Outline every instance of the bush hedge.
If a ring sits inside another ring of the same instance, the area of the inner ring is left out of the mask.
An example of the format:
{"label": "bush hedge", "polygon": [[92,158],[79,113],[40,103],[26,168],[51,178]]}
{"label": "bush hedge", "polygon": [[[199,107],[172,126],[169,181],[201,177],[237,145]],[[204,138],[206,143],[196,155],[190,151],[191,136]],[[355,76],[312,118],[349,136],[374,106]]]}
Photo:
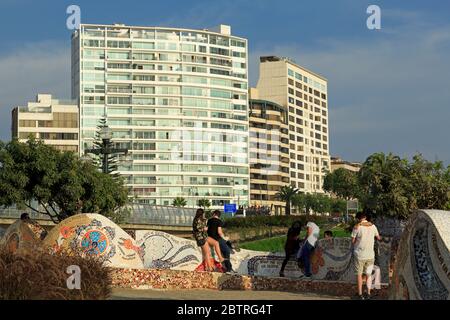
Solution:
{"label": "bush hedge", "polygon": [[301,216],[260,216],[240,217],[228,218],[224,219],[224,228],[230,229],[241,228],[246,228],[265,227],[263,226],[272,227],[284,227],[288,228],[296,221],[300,221],[304,226],[309,220],[319,225],[321,225],[329,221],[329,218],[321,216],[307,216],[303,215]]}
{"label": "bush hedge", "polygon": [[[70,254],[64,253],[52,254],[39,250],[36,251],[31,254],[19,254],[13,253],[5,248],[0,248],[0,300],[96,300],[105,299],[109,297],[111,293],[111,284],[110,269],[104,266],[102,262],[95,258],[91,257],[84,257],[78,254]],[[67,273],[67,267],[73,265],[79,266],[81,270],[81,290],[70,290],[67,286],[67,279],[71,276]]]}

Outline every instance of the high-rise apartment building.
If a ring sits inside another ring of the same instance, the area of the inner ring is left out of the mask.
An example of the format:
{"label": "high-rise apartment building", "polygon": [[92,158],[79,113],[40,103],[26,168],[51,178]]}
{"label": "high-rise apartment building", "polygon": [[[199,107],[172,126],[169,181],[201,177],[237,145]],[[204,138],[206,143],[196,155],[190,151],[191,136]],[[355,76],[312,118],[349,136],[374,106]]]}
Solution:
{"label": "high-rise apartment building", "polygon": [[256,89],[251,89],[250,94],[249,113],[250,119],[250,206],[267,207],[271,209],[272,214],[279,215],[284,214],[285,203],[276,197],[282,186],[289,185],[289,145],[288,122],[288,115],[287,108],[270,101],[260,100]]}
{"label": "high-rise apartment building", "polygon": [[78,152],[79,140],[78,134],[79,130],[78,125],[78,105],[73,101],[66,101],[54,99],[48,94],[38,94],[35,102],[28,102],[27,107],[17,107],[12,110],[12,137],[17,139],[21,142],[26,142],[30,136],[32,136],[57,149],[63,151],[69,151]]}
{"label": "high-rise apartment building", "polygon": [[325,174],[330,170],[329,139],[328,123],[327,82],[325,78],[302,67],[289,59],[272,56],[260,58],[260,73],[257,88],[261,99],[272,101],[286,108],[288,112],[290,173],[290,184],[303,192],[310,193],[321,193]]}
{"label": "high-rise apartment building", "polygon": [[229,202],[248,206],[249,195],[248,124],[248,74],[247,39],[231,36],[231,27],[222,25],[213,30],[196,30],[150,27],[136,27],[121,25],[97,25],[83,24],[72,36],[72,97],[79,98],[80,116],[80,154],[92,147],[97,125],[101,117],[106,116],[116,147],[129,149],[128,162],[122,162],[118,172],[126,177],[126,182],[133,194],[141,203],[170,205],[175,197],[184,197],[190,206],[196,206],[199,199],[206,198],[211,200],[213,207],[221,207]]}

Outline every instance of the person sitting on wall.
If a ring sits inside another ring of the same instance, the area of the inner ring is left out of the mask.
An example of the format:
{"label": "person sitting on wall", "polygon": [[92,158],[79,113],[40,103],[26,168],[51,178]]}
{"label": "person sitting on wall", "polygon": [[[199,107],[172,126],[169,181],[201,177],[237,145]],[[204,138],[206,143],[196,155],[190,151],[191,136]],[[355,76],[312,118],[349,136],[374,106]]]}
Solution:
{"label": "person sitting on wall", "polygon": [[224,260],[221,254],[219,243],[215,240],[209,237],[207,232],[208,228],[207,225],[207,221],[205,217],[205,213],[203,209],[199,208],[196,212],[193,222],[193,235],[196,241],[198,246],[202,249],[202,254],[203,262],[205,267],[205,271],[209,271],[211,272],[215,270],[215,268],[211,254],[211,250],[210,246],[214,247],[220,263]]}
{"label": "person sitting on wall", "polygon": [[280,272],[280,277],[285,277],[284,271],[289,259],[292,255],[296,255],[299,249],[299,237],[301,230],[301,222],[296,220],[288,230],[284,250],[285,248],[285,258],[283,261]]}
{"label": "person sitting on wall", "polygon": [[28,213],[25,212],[21,214],[20,219],[20,220],[25,221],[31,221],[30,217]]}
{"label": "person sitting on wall", "polygon": [[316,224],[312,222],[308,222],[306,226],[306,236],[302,247],[299,251],[297,258],[298,258],[299,266],[301,267],[303,266],[304,271],[304,275],[303,277],[308,279],[312,277],[311,266],[311,256],[314,251],[316,243],[319,237],[320,233],[320,228]]}
{"label": "person sitting on wall", "polygon": [[30,225],[33,225],[37,227],[40,233],[39,232],[39,236],[40,240],[44,240],[48,233],[48,232],[39,225],[36,221],[32,220],[27,212],[21,213],[20,220]]}
{"label": "person sitting on wall", "polygon": [[231,249],[226,240],[222,229],[223,225],[223,221],[220,219],[221,213],[219,210],[215,210],[212,217],[208,220],[207,224],[208,230],[208,236],[215,240],[219,243],[220,250],[224,258],[223,265],[227,273],[228,272],[233,272],[232,265],[230,259]]}

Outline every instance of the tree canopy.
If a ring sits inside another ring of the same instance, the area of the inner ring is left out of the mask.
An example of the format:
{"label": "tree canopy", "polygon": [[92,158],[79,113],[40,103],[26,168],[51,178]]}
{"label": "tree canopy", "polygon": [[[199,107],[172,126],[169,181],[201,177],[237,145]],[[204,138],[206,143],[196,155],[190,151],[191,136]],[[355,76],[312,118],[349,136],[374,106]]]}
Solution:
{"label": "tree canopy", "polygon": [[343,213],[346,209],[346,202],[340,199],[335,199],[328,196],[324,194],[311,194],[299,193],[294,195],[292,199],[292,204],[299,209],[302,213],[310,214],[311,212],[323,214],[323,213],[338,212]]}
{"label": "tree canopy", "polygon": [[198,206],[204,209],[205,210],[211,206],[211,204],[210,200],[206,198],[203,198],[198,200]]}
{"label": "tree canopy", "polygon": [[348,200],[359,197],[359,191],[358,176],[356,172],[353,172],[344,168],[339,168],[334,171],[327,174],[324,179],[323,188],[325,191],[333,194],[342,199]]}
{"label": "tree canopy", "polygon": [[[72,152],[61,152],[32,138],[26,143],[21,143],[16,140],[6,143],[0,143],[0,205],[7,206],[15,204],[49,216],[54,222],[58,222],[72,215],[79,213],[100,213],[117,221],[119,217],[118,210],[128,202],[128,191],[124,186],[122,180],[118,180],[109,175],[98,171],[96,167],[90,162],[80,160],[78,156]],[[34,200],[40,205],[40,209],[34,208],[29,204]]]}
{"label": "tree canopy", "polygon": [[291,186],[285,186],[281,187],[279,192],[275,196],[280,200],[285,202],[285,213],[286,215],[290,215],[291,203],[292,199],[299,191],[298,189]]}
{"label": "tree canopy", "polygon": [[185,207],[187,204],[187,202],[185,198],[181,197],[177,197],[173,200],[172,205],[172,206],[179,207]]}
{"label": "tree canopy", "polygon": [[371,210],[377,215],[384,215],[404,219],[417,209],[450,209],[450,167],[444,167],[443,163],[439,161],[433,163],[423,158],[421,154],[414,155],[412,162],[392,154],[376,153],[367,158],[362,167],[358,175],[358,182],[361,193],[359,198],[364,208]]}

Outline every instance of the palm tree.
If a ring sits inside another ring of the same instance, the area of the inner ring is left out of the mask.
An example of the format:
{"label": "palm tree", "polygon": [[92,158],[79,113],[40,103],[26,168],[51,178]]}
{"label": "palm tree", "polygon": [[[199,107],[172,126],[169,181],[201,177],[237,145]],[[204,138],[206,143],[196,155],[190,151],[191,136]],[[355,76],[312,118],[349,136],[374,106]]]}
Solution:
{"label": "palm tree", "polygon": [[187,202],[185,198],[181,197],[177,197],[173,200],[172,205],[172,206],[179,207],[185,207],[187,204]]}
{"label": "palm tree", "polygon": [[204,209],[205,210],[211,206],[211,202],[208,199],[204,198],[203,199],[199,199],[198,202],[198,206]]}
{"label": "palm tree", "polygon": [[298,189],[291,186],[282,186],[280,190],[276,195],[277,198],[282,201],[286,202],[285,209],[285,213],[286,215],[290,215],[291,203],[292,197],[298,193],[299,191]]}

